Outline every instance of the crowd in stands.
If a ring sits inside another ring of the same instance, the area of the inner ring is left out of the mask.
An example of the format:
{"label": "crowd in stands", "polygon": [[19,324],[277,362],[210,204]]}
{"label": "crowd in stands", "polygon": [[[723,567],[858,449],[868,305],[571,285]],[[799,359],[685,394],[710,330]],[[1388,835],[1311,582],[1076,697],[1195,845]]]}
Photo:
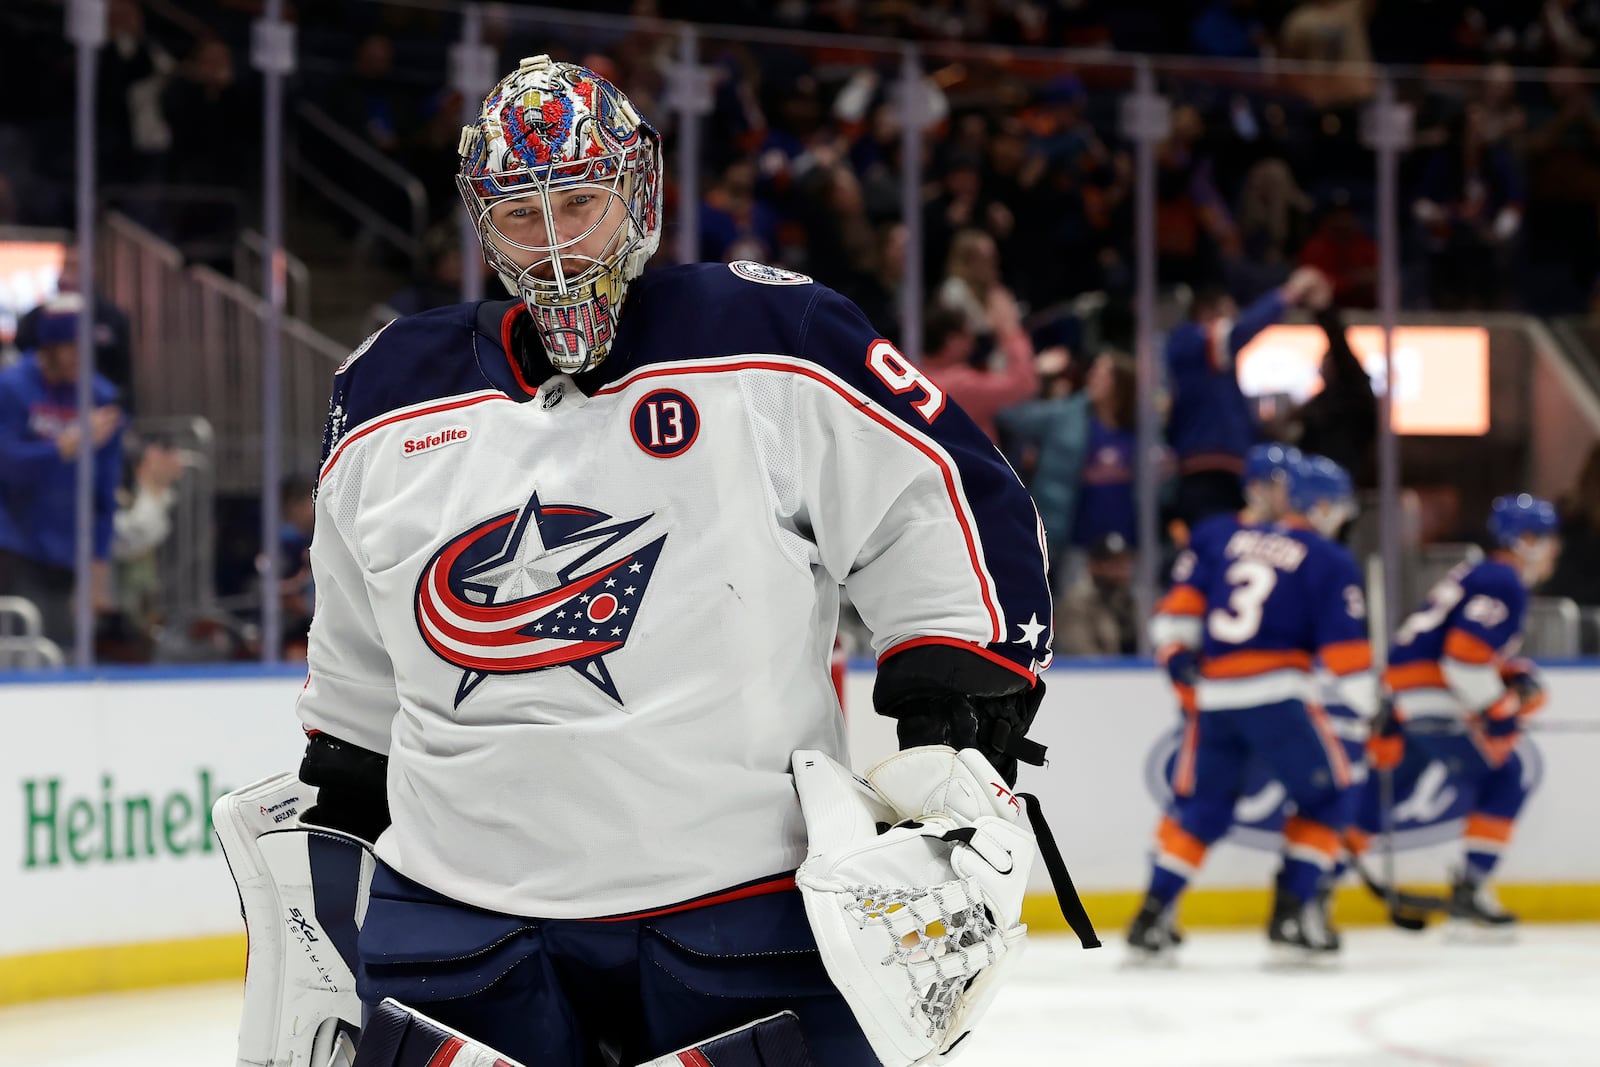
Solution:
{"label": "crowd in stands", "polygon": [[[1063,566],[1056,587],[1089,623],[1059,635],[1062,652],[1130,652],[1135,641],[1131,583],[1136,472],[1151,468],[1168,484],[1166,518],[1194,518],[1195,478],[1216,443],[1179,441],[1141,464],[1133,428],[1134,148],[1119,130],[1119,106],[1132,81],[1117,53],[1159,54],[1159,88],[1172,102],[1170,131],[1155,149],[1158,276],[1164,292],[1183,292],[1190,319],[1168,338],[1168,376],[1201,355],[1188,399],[1173,380],[1162,409],[1173,420],[1243,339],[1213,340],[1215,322],[1314,315],[1327,334],[1323,392],[1265,430],[1335,459],[1372,484],[1373,390],[1344,337],[1343,316],[1377,302],[1374,159],[1361,140],[1361,111],[1376,92],[1375,63],[1396,65],[1396,92],[1415,109],[1415,146],[1400,168],[1402,299],[1408,309],[1515,308],[1548,315],[1583,312],[1600,284],[1600,106],[1593,78],[1600,63],[1600,0],[1211,0],[1178,6],[1158,0],[599,0],[581,10],[699,21],[713,99],[700,129],[701,188],[682,190],[668,174],[668,219],[682,196],[697,197],[700,258],[761,260],[809,273],[855,300],[888,337],[899,338],[905,251],[897,40],[923,43],[921,190],[922,350],[910,354],[980,422],[1030,483]],[[175,240],[254,220],[260,177],[260,87],[247,55],[258,0],[109,0],[110,34],[99,68],[99,174],[111,202]],[[289,89],[423,182],[429,201],[428,264],[391,303],[407,312],[450,300],[461,273],[453,176],[461,100],[448,79],[447,50],[461,31],[455,14],[363,0],[285,4],[298,26],[300,59]],[[23,0],[0,13],[9,61],[0,64],[0,224],[68,225],[72,219],[71,58],[55,3]],[[587,64],[619,84],[672,140],[676,37],[647,22],[616,33],[587,22],[558,25],[513,3],[486,8],[484,34],[500,58],[543,52]],[[739,36],[741,27],[876,36],[878,47]],[[1600,523],[1580,505],[1572,522]]]}

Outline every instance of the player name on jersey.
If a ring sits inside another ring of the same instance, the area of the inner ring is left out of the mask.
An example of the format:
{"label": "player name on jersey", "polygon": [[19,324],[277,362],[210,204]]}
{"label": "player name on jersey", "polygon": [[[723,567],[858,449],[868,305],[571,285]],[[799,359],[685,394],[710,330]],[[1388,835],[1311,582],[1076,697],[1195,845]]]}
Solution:
{"label": "player name on jersey", "polygon": [[1225,557],[1230,559],[1247,558],[1262,560],[1281,570],[1295,571],[1306,558],[1307,550],[1305,544],[1290,537],[1268,531],[1248,528],[1239,530],[1232,535],[1226,545],[1224,552]]}

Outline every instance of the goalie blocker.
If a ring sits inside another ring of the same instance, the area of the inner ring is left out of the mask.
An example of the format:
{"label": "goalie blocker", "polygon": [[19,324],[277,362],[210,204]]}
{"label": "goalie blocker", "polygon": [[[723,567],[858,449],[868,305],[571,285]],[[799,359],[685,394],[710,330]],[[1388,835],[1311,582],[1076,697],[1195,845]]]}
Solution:
{"label": "goalie blocker", "polygon": [[223,796],[213,806],[213,820],[221,848],[237,886],[248,937],[245,988],[237,1055],[237,1067],[337,1067],[350,1064],[361,1029],[362,1005],[356,990],[356,942],[374,867],[370,846],[357,837],[302,822],[318,791],[285,772]]}

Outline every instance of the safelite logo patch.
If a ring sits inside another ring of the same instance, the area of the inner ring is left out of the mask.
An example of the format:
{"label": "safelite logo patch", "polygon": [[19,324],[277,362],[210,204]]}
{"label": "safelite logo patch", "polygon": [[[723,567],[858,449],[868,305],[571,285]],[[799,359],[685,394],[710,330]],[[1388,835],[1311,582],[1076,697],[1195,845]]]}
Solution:
{"label": "safelite logo patch", "polygon": [[403,443],[402,450],[404,456],[409,457],[432,451],[444,446],[461,442],[469,439],[470,431],[466,426],[455,426],[425,433],[419,436],[407,438]]}

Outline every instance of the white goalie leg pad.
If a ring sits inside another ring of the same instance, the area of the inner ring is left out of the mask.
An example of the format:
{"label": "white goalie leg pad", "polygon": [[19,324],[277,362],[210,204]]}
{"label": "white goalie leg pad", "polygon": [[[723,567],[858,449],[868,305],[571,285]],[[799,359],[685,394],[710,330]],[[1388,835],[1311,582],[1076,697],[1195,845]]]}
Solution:
{"label": "white goalie leg pad", "polygon": [[796,751],[792,767],[808,832],[808,856],[795,876],[825,965],[885,1067],[904,1067],[948,1058],[978,1020],[998,988],[1006,964],[1018,956],[1026,931],[1019,918],[1035,848],[1032,832],[1020,821],[1021,807],[978,752],[928,746],[904,751],[876,766],[864,780],[819,751]]}
{"label": "white goalie leg pad", "polygon": [[369,844],[348,834],[303,824],[300,815],[315,803],[316,790],[286,772],[220,797],[212,811],[219,842],[237,886],[248,937],[246,976],[237,1055],[237,1067],[338,1067],[351,1062],[363,1012],[355,987],[355,935],[364,916],[374,863]]}

